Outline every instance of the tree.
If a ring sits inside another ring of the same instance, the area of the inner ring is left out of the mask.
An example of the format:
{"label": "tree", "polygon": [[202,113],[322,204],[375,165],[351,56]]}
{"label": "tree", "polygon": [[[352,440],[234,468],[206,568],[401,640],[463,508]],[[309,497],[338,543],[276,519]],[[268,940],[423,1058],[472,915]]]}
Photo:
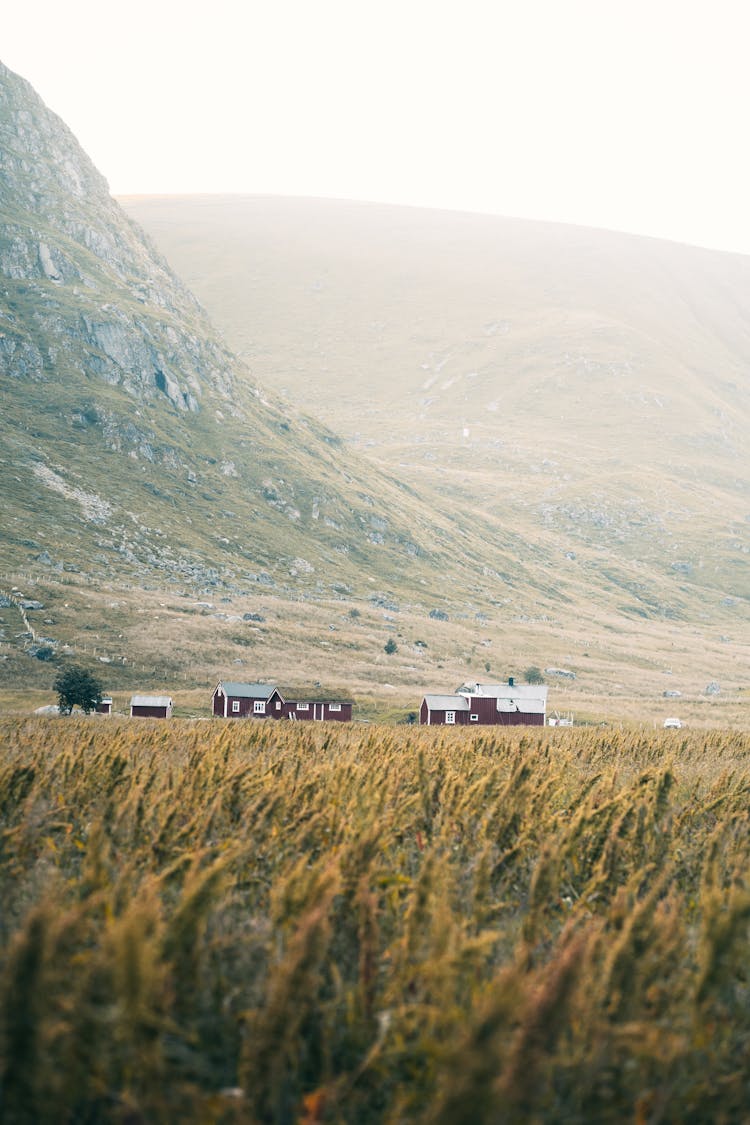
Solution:
{"label": "tree", "polygon": [[397,651],[398,647],[396,642],[392,637],[389,638],[384,646],[384,650],[386,654],[391,655]]}
{"label": "tree", "polygon": [[525,673],[525,682],[528,684],[540,684],[544,683],[544,678],[540,669],[535,666],[530,666]]}
{"label": "tree", "polygon": [[60,713],[69,715],[74,706],[79,706],[86,714],[95,709],[101,700],[103,692],[102,686],[93,674],[77,665],[71,665],[59,673],[52,687],[58,694]]}

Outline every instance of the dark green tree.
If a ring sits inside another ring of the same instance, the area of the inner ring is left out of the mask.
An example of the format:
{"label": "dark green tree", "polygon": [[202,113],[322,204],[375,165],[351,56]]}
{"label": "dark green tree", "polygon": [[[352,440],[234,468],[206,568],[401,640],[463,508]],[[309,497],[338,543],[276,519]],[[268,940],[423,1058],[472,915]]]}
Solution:
{"label": "dark green tree", "polygon": [[53,685],[53,689],[58,693],[59,706],[61,714],[70,714],[74,706],[79,706],[86,714],[95,709],[101,700],[103,690],[101,684],[93,674],[77,665],[70,665],[59,673]]}
{"label": "dark green tree", "polygon": [[544,678],[540,669],[535,666],[530,666],[525,673],[525,682],[528,684],[540,684],[544,683]]}
{"label": "dark green tree", "polygon": [[392,637],[389,638],[384,646],[384,650],[386,654],[391,655],[397,651],[398,647],[396,642]]}

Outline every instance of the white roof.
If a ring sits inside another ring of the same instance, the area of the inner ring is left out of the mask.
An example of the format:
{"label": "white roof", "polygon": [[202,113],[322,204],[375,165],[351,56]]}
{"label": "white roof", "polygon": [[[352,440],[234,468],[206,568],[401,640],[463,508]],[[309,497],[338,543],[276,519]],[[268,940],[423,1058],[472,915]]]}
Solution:
{"label": "white roof", "polygon": [[238,682],[220,681],[216,690],[221,689],[227,697],[241,698],[262,699],[268,700],[277,689],[274,684],[260,683],[244,683]]}
{"label": "white roof", "polygon": [[132,695],[130,702],[130,706],[161,707],[168,707],[172,705],[172,698],[168,696],[136,695]]}
{"label": "white roof", "polygon": [[548,685],[534,684],[517,684],[499,683],[489,684],[474,682],[462,685],[458,690],[462,693],[487,697],[498,698],[524,699],[528,698],[547,699]]}
{"label": "white roof", "polygon": [[469,711],[469,704],[467,700],[464,696],[455,694],[449,695],[443,695],[429,694],[424,696],[424,700],[427,704],[428,710],[433,711],[440,710]]}
{"label": "white roof", "polygon": [[506,697],[496,697],[496,704],[498,712],[509,712],[535,713],[544,714],[546,709],[546,698],[523,696],[510,696]]}

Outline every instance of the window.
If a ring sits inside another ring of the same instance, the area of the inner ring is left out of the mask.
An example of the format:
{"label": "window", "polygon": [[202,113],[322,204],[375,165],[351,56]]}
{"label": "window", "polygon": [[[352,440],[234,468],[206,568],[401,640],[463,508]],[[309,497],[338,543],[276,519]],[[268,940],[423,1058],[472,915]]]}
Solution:
{"label": "window", "polygon": [[479,715],[477,714],[474,713],[470,714],[470,721],[473,722],[478,722],[479,720]]}
{"label": "window", "polygon": [[327,706],[329,706],[329,712],[341,712],[341,704],[337,703],[331,703]]}
{"label": "window", "polygon": [[445,716],[445,723],[449,725],[455,724],[455,711],[446,711]]}
{"label": "window", "polygon": [[305,711],[309,710],[309,704],[306,702],[297,702],[296,709],[300,711]]}
{"label": "window", "polygon": [[239,713],[240,709],[240,700],[232,700],[232,713]]}
{"label": "window", "polygon": [[255,714],[265,714],[265,710],[266,706],[265,701],[261,700],[255,700],[253,708]]}
{"label": "window", "polygon": [[275,704],[275,706],[276,710],[280,710],[282,706],[281,701],[277,700]]}

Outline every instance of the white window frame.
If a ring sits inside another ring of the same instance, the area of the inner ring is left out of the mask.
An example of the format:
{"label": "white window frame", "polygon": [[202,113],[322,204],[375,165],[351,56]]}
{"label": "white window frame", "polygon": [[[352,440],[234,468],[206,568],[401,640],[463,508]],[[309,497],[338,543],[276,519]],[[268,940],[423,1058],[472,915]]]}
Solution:
{"label": "white window frame", "polygon": [[342,707],[340,703],[329,703],[328,706],[329,712],[341,712]]}
{"label": "white window frame", "polygon": [[232,705],[231,709],[233,714],[236,714],[240,712],[240,700],[232,700]]}
{"label": "white window frame", "polygon": [[451,710],[446,710],[445,715],[445,725],[455,725],[455,718],[456,712]]}
{"label": "white window frame", "polygon": [[309,703],[305,702],[296,702],[296,711],[309,711]]}
{"label": "white window frame", "polygon": [[282,704],[280,700],[276,700],[275,706],[276,710],[280,710],[282,706]]}
{"label": "white window frame", "polygon": [[473,722],[478,722],[479,720],[479,715],[476,713],[471,713],[470,716],[470,721]]}
{"label": "white window frame", "polygon": [[266,714],[266,704],[264,700],[254,700],[253,709],[253,714]]}

